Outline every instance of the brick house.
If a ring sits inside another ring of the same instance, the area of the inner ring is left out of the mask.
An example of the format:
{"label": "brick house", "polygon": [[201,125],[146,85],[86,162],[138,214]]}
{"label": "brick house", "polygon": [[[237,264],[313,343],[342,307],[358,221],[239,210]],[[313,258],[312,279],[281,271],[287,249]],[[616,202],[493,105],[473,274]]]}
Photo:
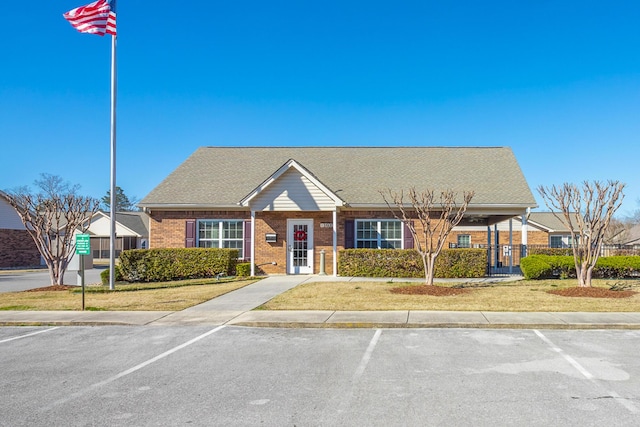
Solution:
{"label": "brick house", "polygon": [[[441,190],[452,189],[460,195],[472,189],[475,193],[461,226],[484,227],[484,242],[491,241],[491,226],[526,213],[536,202],[512,152],[509,147],[202,147],[196,151],[142,200],[139,205],[149,216],[149,248],[184,247],[218,247],[237,248],[242,258],[256,264],[267,274],[337,274],[337,258],[340,250],[346,248],[413,248],[413,240],[401,222],[394,219],[379,191],[389,189],[396,191],[411,188]],[[324,257],[326,271],[320,271],[321,253]],[[455,233],[450,243],[458,242]]]}
{"label": "brick house", "polygon": [[32,267],[41,265],[41,257],[33,240],[27,231],[15,209],[8,203],[6,193],[0,191],[0,268]]}

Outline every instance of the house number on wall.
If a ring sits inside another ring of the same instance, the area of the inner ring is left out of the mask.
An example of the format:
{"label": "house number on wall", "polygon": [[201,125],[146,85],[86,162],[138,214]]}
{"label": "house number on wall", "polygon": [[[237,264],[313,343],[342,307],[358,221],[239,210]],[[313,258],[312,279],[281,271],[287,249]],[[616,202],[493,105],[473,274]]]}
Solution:
{"label": "house number on wall", "polygon": [[333,223],[331,222],[321,222],[320,224],[320,228],[331,228],[333,227]]}

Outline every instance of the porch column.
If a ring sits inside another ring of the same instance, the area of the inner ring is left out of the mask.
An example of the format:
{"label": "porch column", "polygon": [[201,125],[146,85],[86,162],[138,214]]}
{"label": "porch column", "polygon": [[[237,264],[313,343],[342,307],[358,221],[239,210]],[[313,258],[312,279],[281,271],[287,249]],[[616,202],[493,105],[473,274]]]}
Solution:
{"label": "porch column", "polygon": [[495,265],[497,269],[499,265],[499,235],[498,226],[497,222],[494,226],[494,230],[495,250]]}
{"label": "porch column", "polygon": [[487,224],[487,262],[488,274],[491,275],[492,259],[492,239],[491,226]]}
{"label": "porch column", "polygon": [[255,275],[255,211],[251,210],[251,245],[250,252],[251,272],[251,276],[254,277]]}
{"label": "porch column", "polygon": [[526,257],[528,250],[528,218],[530,213],[530,209],[527,209],[526,213],[521,216],[522,220],[521,237],[521,243],[522,247],[521,252],[521,257]]}
{"label": "porch column", "polygon": [[509,220],[509,273],[512,274],[513,272],[513,222],[512,224],[513,220],[511,217]]}
{"label": "porch column", "polygon": [[337,275],[337,209],[338,208],[334,209],[332,213],[333,217],[333,222],[332,220],[333,226],[332,230],[333,246],[333,276],[336,277]]}

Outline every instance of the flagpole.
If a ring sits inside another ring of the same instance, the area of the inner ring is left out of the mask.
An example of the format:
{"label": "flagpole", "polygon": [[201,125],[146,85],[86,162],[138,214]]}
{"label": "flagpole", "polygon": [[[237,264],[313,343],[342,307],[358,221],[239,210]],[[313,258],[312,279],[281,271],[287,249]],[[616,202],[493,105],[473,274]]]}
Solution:
{"label": "flagpole", "polygon": [[111,159],[110,163],[111,167],[110,204],[110,236],[109,287],[110,291],[115,289],[115,261],[116,239],[116,147],[116,101],[117,85],[116,62],[116,52],[117,36],[112,34],[111,69]]}

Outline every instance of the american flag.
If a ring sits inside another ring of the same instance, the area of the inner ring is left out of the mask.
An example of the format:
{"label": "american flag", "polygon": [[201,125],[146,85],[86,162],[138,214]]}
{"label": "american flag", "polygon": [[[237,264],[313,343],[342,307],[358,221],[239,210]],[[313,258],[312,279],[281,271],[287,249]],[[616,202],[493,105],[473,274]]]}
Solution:
{"label": "american flag", "polygon": [[73,9],[63,14],[64,18],[68,20],[74,28],[83,33],[97,34],[101,36],[107,34],[116,35],[116,0],[99,0],[89,4]]}

